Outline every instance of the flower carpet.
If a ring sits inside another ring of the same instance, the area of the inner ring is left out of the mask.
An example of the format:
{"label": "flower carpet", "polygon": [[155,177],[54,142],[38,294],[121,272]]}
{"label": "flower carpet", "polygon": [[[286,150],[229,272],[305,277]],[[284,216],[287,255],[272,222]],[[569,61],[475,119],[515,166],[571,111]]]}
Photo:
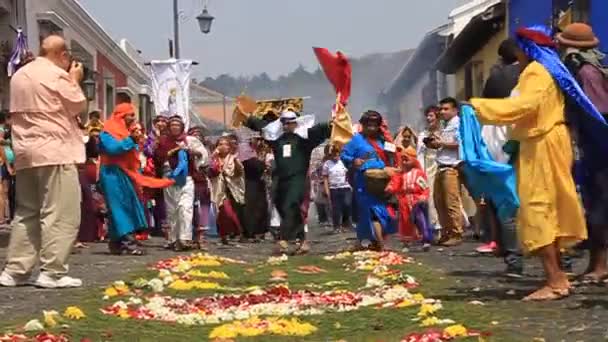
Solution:
{"label": "flower carpet", "polygon": [[289,340],[330,341],[381,341],[434,342],[464,340],[483,341],[493,339],[488,330],[489,322],[481,318],[484,308],[460,303],[453,305],[426,294],[424,283],[433,279],[424,267],[408,257],[394,252],[346,252],[334,255],[297,257],[272,257],[264,262],[254,263],[207,254],[195,254],[161,260],[131,279],[117,280],[79,303],[59,311],[45,309],[40,316],[6,330],[0,341],[127,341],[136,336],[138,341],[166,341],[187,340],[234,341],[246,340],[273,341]]}

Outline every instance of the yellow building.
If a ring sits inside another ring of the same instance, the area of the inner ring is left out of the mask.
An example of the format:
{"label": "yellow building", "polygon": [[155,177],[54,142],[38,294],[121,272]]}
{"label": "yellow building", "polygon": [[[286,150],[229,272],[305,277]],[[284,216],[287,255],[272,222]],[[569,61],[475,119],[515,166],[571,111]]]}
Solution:
{"label": "yellow building", "polygon": [[446,50],[439,59],[437,63],[438,70],[446,74],[454,75],[454,81],[453,96],[460,100],[467,100],[472,97],[481,95],[485,82],[489,76],[491,68],[497,63],[498,59],[497,51],[502,41],[508,37],[507,24],[507,7],[504,1],[489,1],[481,2],[477,1],[477,5],[491,4],[480,13],[472,17],[460,32],[454,37]]}

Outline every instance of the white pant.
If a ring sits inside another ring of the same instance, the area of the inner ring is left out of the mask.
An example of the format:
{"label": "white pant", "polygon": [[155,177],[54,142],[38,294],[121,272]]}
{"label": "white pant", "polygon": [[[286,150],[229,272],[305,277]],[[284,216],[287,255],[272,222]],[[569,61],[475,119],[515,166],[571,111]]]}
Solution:
{"label": "white pant", "polygon": [[279,227],[281,223],[281,219],[278,211],[274,205],[272,205],[271,214],[270,226],[273,227]]}
{"label": "white pant", "polygon": [[164,196],[166,206],[167,220],[170,226],[170,230],[168,236],[168,240],[172,243],[178,241],[192,241],[193,235],[192,227],[193,217],[194,195],[194,183],[191,177],[187,177],[186,185],[182,186],[174,185],[164,190],[165,191]]}

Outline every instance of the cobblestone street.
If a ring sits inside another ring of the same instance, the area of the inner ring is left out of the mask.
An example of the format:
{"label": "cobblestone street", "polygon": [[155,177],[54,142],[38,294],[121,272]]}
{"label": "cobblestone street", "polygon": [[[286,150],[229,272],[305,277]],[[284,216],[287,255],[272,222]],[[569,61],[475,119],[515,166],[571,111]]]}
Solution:
{"label": "cobblestone street", "polygon": [[[521,337],[520,341],[529,341],[536,337],[551,341],[604,341],[608,336],[604,317],[608,308],[607,287],[579,287],[574,295],[567,299],[552,303],[522,303],[519,299],[539,285],[541,268],[535,259],[527,259],[526,277],[516,280],[504,278],[501,274],[504,267],[500,259],[478,255],[473,252],[475,244],[471,242],[450,250],[434,248],[431,252],[425,253],[414,248],[408,253],[418,261],[441,274],[439,281],[447,280],[453,285],[432,295],[445,302],[452,300],[463,300],[486,306],[489,310],[500,312],[504,319],[495,323],[498,329]],[[152,262],[174,255],[162,249],[162,240],[154,239],[146,243],[148,255],[141,257],[124,256],[118,257],[107,254],[105,244],[93,244],[90,249],[79,250],[71,259],[71,275],[83,278],[85,288],[72,290],[42,290],[31,287],[1,289],[0,304],[0,321],[11,321],[39,314],[42,309],[78,303],[79,298],[97,288],[101,289],[113,280],[120,279],[135,271],[140,271]],[[263,260],[271,253],[272,243],[250,244],[227,248],[216,245],[213,240],[209,245],[210,253],[252,261]],[[331,235],[320,233],[321,228],[312,228],[314,253],[323,254],[343,249],[350,243],[351,234]],[[0,255],[3,259],[6,251],[7,231],[2,234]],[[586,260],[576,259],[576,270],[580,272]]]}

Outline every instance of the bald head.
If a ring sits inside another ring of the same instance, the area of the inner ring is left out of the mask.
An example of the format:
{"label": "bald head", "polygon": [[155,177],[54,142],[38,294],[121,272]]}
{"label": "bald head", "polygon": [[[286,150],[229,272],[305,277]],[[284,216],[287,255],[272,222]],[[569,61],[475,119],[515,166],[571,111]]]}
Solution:
{"label": "bald head", "polygon": [[40,56],[44,57],[50,60],[55,64],[66,71],[71,63],[71,59],[67,50],[66,43],[63,37],[56,35],[50,35],[42,41],[40,49]]}

